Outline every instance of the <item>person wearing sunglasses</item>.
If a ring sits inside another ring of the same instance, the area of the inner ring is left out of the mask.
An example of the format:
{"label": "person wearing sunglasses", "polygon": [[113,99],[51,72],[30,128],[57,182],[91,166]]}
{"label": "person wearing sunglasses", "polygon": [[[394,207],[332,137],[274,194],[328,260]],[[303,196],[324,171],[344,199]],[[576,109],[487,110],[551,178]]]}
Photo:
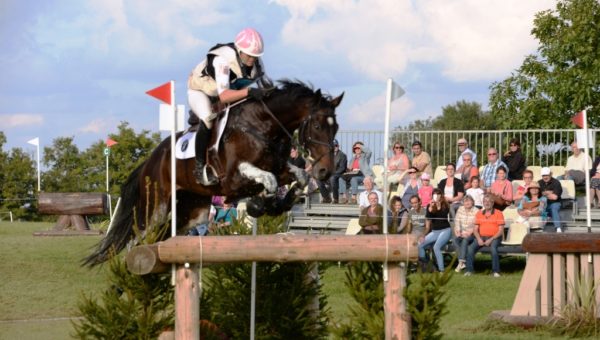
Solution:
{"label": "person wearing sunglasses", "polygon": [[526,168],[526,160],[522,154],[519,139],[514,138],[509,141],[509,150],[503,154],[502,160],[508,167],[508,180],[510,181],[523,179],[523,173]]}
{"label": "person wearing sunglasses", "polygon": [[[357,141],[352,146],[353,153],[352,157],[349,161],[347,171],[342,176],[339,181],[340,191],[344,198],[340,198],[340,203],[344,204],[346,203],[357,204],[358,186],[362,184],[365,177],[368,176],[373,178],[374,174],[370,166],[370,162],[372,154],[372,151],[364,145],[361,141]],[[351,189],[351,193],[347,189],[349,185]],[[350,193],[352,198],[350,201]]]}
{"label": "person wearing sunglasses", "polygon": [[499,158],[498,151],[492,147],[488,149],[487,155],[488,159],[488,163],[484,167],[481,174],[481,183],[482,188],[486,189],[491,187],[492,183],[496,180],[497,169],[502,166],[508,173],[508,166],[502,161]]}
{"label": "person wearing sunglasses", "polygon": [[387,180],[389,185],[397,184],[400,180],[403,173],[407,170],[410,165],[410,161],[407,155],[404,151],[404,146],[397,141],[393,146],[393,154],[388,160],[388,175]]}

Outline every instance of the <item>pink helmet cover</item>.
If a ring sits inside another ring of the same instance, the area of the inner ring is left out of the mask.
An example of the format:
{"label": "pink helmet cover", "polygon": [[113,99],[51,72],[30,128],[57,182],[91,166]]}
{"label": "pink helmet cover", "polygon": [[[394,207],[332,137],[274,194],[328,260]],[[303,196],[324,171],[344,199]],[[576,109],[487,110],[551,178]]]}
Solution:
{"label": "pink helmet cover", "polygon": [[264,49],[263,40],[261,36],[255,29],[251,28],[246,28],[239,32],[236,37],[234,44],[239,50],[251,56],[258,57],[262,56]]}

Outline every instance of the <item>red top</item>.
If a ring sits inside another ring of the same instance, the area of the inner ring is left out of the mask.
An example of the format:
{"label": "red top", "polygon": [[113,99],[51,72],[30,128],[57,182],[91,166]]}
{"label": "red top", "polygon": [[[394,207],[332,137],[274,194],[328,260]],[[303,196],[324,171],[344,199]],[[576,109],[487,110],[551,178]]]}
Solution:
{"label": "red top", "polygon": [[359,158],[355,158],[352,164],[352,170],[358,170],[360,169],[359,162]]}

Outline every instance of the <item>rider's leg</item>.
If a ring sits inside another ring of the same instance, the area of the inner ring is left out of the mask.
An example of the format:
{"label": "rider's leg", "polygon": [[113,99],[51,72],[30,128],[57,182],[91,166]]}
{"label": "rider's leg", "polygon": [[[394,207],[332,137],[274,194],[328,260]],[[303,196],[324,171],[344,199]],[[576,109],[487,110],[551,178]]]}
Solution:
{"label": "rider's leg", "polygon": [[193,90],[188,90],[188,100],[191,110],[200,118],[199,128],[196,134],[195,143],[196,161],[196,165],[194,173],[196,177],[196,182],[203,185],[211,185],[216,183],[217,179],[212,170],[206,168],[206,153],[209,141],[210,141],[212,124],[212,113],[210,101],[207,95],[202,92]]}

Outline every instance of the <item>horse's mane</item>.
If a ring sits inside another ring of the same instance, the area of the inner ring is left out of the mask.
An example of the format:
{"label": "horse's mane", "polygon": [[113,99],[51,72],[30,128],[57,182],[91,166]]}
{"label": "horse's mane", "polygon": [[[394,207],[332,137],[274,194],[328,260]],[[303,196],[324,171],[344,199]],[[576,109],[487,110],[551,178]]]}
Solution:
{"label": "horse's mane", "polygon": [[278,86],[274,92],[269,97],[269,106],[275,108],[288,106],[290,102],[294,102],[300,100],[312,99],[312,105],[318,105],[320,101],[324,103],[332,99],[328,94],[324,95],[317,91],[314,90],[312,85],[296,80],[282,79],[277,81]]}

